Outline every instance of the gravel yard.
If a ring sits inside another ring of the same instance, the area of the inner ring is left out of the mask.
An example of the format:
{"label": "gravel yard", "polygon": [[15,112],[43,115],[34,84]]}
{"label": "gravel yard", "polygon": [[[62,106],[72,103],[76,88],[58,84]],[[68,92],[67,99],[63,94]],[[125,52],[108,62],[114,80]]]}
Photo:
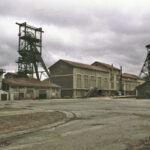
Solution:
{"label": "gravel yard", "polygon": [[134,99],[125,99],[97,98],[91,98],[87,99],[65,99],[43,100],[33,101],[35,100],[26,101],[2,102],[0,106],[0,149],[5,150],[75,150],[150,150],[150,100]]}

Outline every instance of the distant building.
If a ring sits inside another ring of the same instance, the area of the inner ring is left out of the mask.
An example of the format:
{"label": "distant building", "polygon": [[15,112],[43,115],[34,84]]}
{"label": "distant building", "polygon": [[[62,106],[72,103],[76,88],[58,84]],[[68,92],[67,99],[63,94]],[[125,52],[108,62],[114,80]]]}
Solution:
{"label": "distant building", "polygon": [[143,81],[145,80],[143,80],[139,77],[135,75],[127,73],[123,73],[122,76],[122,84],[123,94],[126,95],[136,95],[136,87],[145,82]]}
{"label": "distant building", "polygon": [[110,72],[109,73],[109,94],[112,95],[110,94],[115,94],[115,95],[119,93],[119,91],[123,90],[121,88],[121,78],[122,70],[118,68],[113,66],[113,65],[108,64],[101,62],[97,62],[97,61],[93,63],[92,66],[95,66],[105,70],[106,71]]}
{"label": "distant building", "polygon": [[8,93],[9,97],[10,100],[14,100],[29,99],[43,99],[56,98],[60,98],[61,94],[61,90],[60,86],[56,85],[57,84],[50,83],[47,81],[40,81],[36,79],[30,78],[5,78],[7,79],[3,79],[3,84],[2,89],[6,92]]}
{"label": "distant building", "polygon": [[59,60],[49,68],[51,73],[51,78],[52,82],[61,86],[62,88],[62,97],[83,97],[87,95],[90,89],[94,88],[96,87],[102,95],[108,95],[109,89],[109,72],[106,70],[98,67],[71,61],[65,60]]}
{"label": "distant building", "polygon": [[100,62],[95,62],[91,65],[84,64],[76,62],[74,62],[66,60],[59,60],[49,68],[51,73],[51,78],[52,82],[61,86],[62,88],[62,97],[82,97],[87,96],[89,92],[92,88],[96,88],[99,92],[100,95],[117,95],[121,94],[126,95],[135,95],[136,91],[135,92],[136,87],[144,82],[142,79],[137,76],[132,74],[124,73],[122,75],[122,68],[120,69],[112,65]]}

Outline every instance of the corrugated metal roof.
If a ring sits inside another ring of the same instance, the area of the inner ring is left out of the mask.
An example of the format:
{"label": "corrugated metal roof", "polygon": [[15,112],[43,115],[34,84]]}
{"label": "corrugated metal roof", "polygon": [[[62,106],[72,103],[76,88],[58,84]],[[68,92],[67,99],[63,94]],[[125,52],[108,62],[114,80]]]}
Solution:
{"label": "corrugated metal roof", "polygon": [[92,70],[98,71],[107,72],[107,71],[98,67],[90,65],[77,62],[70,61],[68,60],[61,59],[58,61],[62,61],[74,67],[87,69]]}
{"label": "corrugated metal roof", "polygon": [[10,85],[16,86],[31,87],[61,87],[53,83],[51,83],[48,81],[40,81],[36,79],[30,78],[14,78],[12,79],[3,79],[3,82]]}
{"label": "corrugated metal roof", "polygon": [[91,65],[97,64],[95,63],[102,65],[110,69],[119,70],[120,72],[120,69],[115,67],[112,65],[106,63],[95,61],[97,62],[95,62]]}
{"label": "corrugated metal roof", "polygon": [[142,79],[136,75],[127,73],[123,73],[122,76],[123,77],[136,79]]}

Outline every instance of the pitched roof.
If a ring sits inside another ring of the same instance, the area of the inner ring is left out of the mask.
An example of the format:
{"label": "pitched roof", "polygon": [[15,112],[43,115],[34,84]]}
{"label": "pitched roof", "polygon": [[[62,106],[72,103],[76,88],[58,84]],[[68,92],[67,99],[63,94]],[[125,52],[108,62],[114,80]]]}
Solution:
{"label": "pitched roof", "polygon": [[97,62],[95,62],[91,65],[98,64],[105,66],[105,67],[110,69],[119,70],[120,72],[120,69],[115,67],[112,65],[106,63],[95,61]]}
{"label": "pitched roof", "polygon": [[122,77],[135,79],[142,79],[136,75],[127,73],[123,73],[122,76]]}
{"label": "pitched roof", "polygon": [[15,78],[11,79],[3,79],[3,83],[5,83],[11,85],[17,86],[30,87],[46,87],[44,88],[53,87],[59,87],[59,86],[53,83],[51,83],[48,81],[40,81],[36,79],[30,78]]}
{"label": "pitched roof", "polygon": [[70,60],[65,60],[61,59],[60,61],[62,61],[74,67],[87,69],[92,70],[100,71],[104,72],[108,72],[107,71],[98,67],[90,65],[77,62],[69,61]]}

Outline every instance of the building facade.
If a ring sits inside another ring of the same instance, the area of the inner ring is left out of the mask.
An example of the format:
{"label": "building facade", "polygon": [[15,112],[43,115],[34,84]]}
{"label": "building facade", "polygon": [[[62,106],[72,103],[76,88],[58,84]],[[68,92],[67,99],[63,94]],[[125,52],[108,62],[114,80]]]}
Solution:
{"label": "building facade", "polygon": [[82,97],[87,96],[88,93],[91,89],[96,88],[98,89],[101,95],[107,95],[109,90],[109,74],[106,70],[98,68],[98,67],[80,63],[70,61],[66,60],[60,60],[54,64],[49,68],[51,73],[51,81],[56,84],[60,85],[62,89],[62,97]]}
{"label": "building facade", "polygon": [[139,77],[135,75],[127,73],[123,73],[122,76],[122,86],[123,94],[126,95],[136,95],[136,87],[137,87],[143,83],[144,83],[144,80],[143,80]]}
{"label": "building facade", "polygon": [[56,98],[60,98],[61,96],[61,90],[60,86],[56,85],[57,84],[50,83],[47,81],[40,81],[36,79],[30,78],[13,78],[9,79],[5,78],[4,80],[3,78],[3,85],[2,87],[3,91],[7,92],[8,94],[8,99],[11,100],[31,99],[45,99]]}
{"label": "building facade", "polygon": [[136,87],[144,82],[144,81],[139,78],[138,76],[131,74],[123,73],[122,75],[122,68],[117,68],[112,65],[100,62],[95,62],[91,65],[84,64],[76,62],[74,62],[66,60],[59,60],[49,68],[51,73],[51,78],[52,82],[61,86],[62,88],[62,97],[83,97],[88,96],[88,94],[94,87],[98,90],[100,95],[135,95],[135,91]]}
{"label": "building facade", "polygon": [[121,88],[122,80],[121,82],[122,69],[119,69],[113,66],[114,65],[105,64],[107,63],[97,62],[97,61],[93,63],[92,66],[96,66],[109,72],[109,95],[118,95],[121,90],[122,90]]}

